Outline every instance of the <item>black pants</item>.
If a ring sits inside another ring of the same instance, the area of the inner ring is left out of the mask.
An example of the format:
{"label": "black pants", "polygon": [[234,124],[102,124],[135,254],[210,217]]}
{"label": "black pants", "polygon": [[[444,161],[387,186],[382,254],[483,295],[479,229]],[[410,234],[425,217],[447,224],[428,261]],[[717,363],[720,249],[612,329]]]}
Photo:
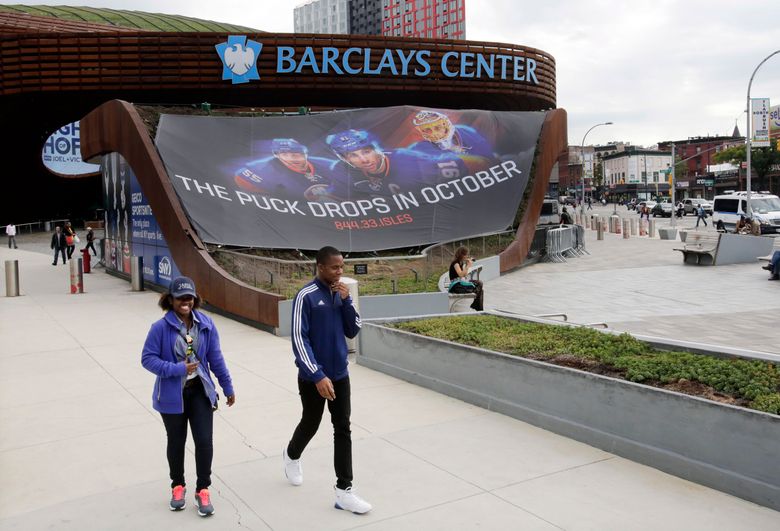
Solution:
{"label": "black pants", "polygon": [[15,236],[8,236],[8,247],[11,248],[18,248],[16,243]]}
{"label": "black pants", "polygon": [[94,256],[97,256],[97,254],[96,250],[94,246],[94,242],[92,241],[88,241],[87,245],[85,246],[83,250],[91,249],[93,253]]}
{"label": "black pants", "polygon": [[75,249],[75,245],[68,245],[67,248],[67,253],[68,259],[70,259]]}
{"label": "black pants", "polygon": [[58,260],[58,257],[61,252],[62,255],[62,260],[63,264],[66,263],[66,252],[65,248],[55,248],[54,251],[54,260],[53,264],[56,265]]}
{"label": "black pants", "polygon": [[700,216],[697,217],[696,227],[700,226],[699,225],[699,221],[702,221],[706,227],[707,225],[707,223],[705,218]]}
{"label": "black pants", "polygon": [[317,431],[324,411],[325,402],[327,402],[334,430],[334,466],[337,478],[337,488],[345,489],[351,486],[353,477],[352,464],[350,418],[351,409],[349,376],[333,383],[336,398],[332,401],[328,401],[319,394],[314,383],[299,379],[298,384],[302,407],[302,417],[287,448],[287,454],[292,459],[299,459],[305,448]]}
{"label": "black pants", "polygon": [[199,378],[195,378],[194,385],[188,386],[183,389],[184,410],[183,414],[161,414],[167,433],[167,454],[172,488],[178,485],[186,485],[184,474],[185,444],[187,437],[187,429],[188,421],[195,445],[195,453],[197,480],[196,492],[211,485],[211,468],[213,456],[213,409]]}

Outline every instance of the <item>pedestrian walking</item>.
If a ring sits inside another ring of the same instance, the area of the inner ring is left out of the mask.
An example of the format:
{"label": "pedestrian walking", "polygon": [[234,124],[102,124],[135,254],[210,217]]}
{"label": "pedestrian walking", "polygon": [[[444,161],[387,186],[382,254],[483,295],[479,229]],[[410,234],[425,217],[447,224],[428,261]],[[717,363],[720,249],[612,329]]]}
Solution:
{"label": "pedestrian walking", "polygon": [[707,226],[707,222],[706,220],[707,214],[702,205],[700,204],[697,209],[697,218],[696,227],[700,226],[698,225],[701,220],[703,222],[705,227]]}
{"label": "pedestrian walking", "polygon": [[294,299],[292,313],[292,347],[298,369],[298,386],[302,409],[302,415],[290,441],[282,453],[285,475],[291,485],[298,486],[303,482],[301,456],[308,443],[317,432],[327,402],[334,431],[334,465],[337,481],[335,487],[335,508],[362,514],[371,510],[372,506],[356,494],[352,487],[353,476],[350,423],[351,397],[345,336],[354,339],[360,330],[361,322],[346,285],[340,281],[344,265],[342,254],[335,247],[326,246],[319,250],[316,257],[316,277],[299,291]]}
{"label": "pedestrian walking", "polygon": [[588,197],[587,204],[587,210],[592,210],[592,198],[590,197]]}
{"label": "pedestrian walking", "polygon": [[56,266],[58,261],[58,257],[61,252],[62,256],[62,263],[65,264],[66,262],[66,241],[64,233],[62,231],[61,227],[57,226],[55,228],[55,232],[52,237],[51,244],[51,248],[54,249],[54,260],[52,263],[52,265]]}
{"label": "pedestrian walking", "polygon": [[232,406],[236,399],[230,375],[221,350],[218,332],[212,320],[199,310],[200,300],[193,281],[187,277],[177,277],[171,283],[168,291],[160,297],[158,304],[166,314],[152,325],[143,347],[141,358],[142,366],[157,376],[152,397],[153,408],[161,414],[167,436],[167,455],[172,492],[169,508],[174,512],[186,507],[186,486],[184,464],[188,423],[194,440],[197,481],[195,495],[199,516],[208,516],[214,514],[209,491],[213,453],[213,413],[218,407],[218,395],[211,377],[214,373],[226,397],[227,406]]}
{"label": "pedestrian walking", "polygon": [[676,207],[676,212],[677,218],[682,218],[684,214],[685,210],[684,203],[681,201],[679,201]]}
{"label": "pedestrian walking", "polygon": [[70,222],[66,220],[63,231],[66,239],[67,256],[70,260],[75,249],[76,238],[77,238],[76,234],[72,227]]}
{"label": "pedestrian walking", "polygon": [[8,237],[8,247],[11,248],[17,249],[16,238],[15,239],[16,233],[16,227],[13,223],[9,223],[6,227],[6,234]]}
{"label": "pedestrian walking", "polygon": [[94,238],[95,238],[93,230],[90,226],[87,229],[86,238],[87,244],[82,251],[89,249],[93,250],[92,251],[94,256],[98,256],[96,250],[94,246]]}

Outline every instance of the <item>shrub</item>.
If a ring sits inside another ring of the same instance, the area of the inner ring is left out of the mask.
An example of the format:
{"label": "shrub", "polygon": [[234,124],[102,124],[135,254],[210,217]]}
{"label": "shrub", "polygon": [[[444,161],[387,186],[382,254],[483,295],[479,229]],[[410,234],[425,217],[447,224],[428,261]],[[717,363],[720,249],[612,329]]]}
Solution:
{"label": "shrub", "polygon": [[627,380],[634,382],[669,384],[684,381],[698,382],[729,396],[750,401],[751,408],[780,415],[780,372],[777,365],[768,362],[721,358],[684,352],[659,351],[627,334],[616,335],[606,334],[591,328],[558,326],[523,322],[492,315],[472,315],[434,318],[393,324],[396,328],[420,334],[524,357],[555,361],[556,357],[564,355],[597,362],[606,368],[618,372]]}

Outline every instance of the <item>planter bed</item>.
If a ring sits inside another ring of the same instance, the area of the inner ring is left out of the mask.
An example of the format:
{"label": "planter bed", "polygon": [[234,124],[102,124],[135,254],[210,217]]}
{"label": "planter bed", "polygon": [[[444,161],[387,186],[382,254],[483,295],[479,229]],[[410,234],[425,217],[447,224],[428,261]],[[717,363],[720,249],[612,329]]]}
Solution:
{"label": "planter bed", "polygon": [[[555,326],[542,331],[519,319],[490,315],[442,318],[439,322],[423,319],[366,323],[362,332],[358,363],[589,444],[695,482],[780,510],[780,416],[774,414],[780,404],[778,367],[771,362],[727,359],[735,353],[712,351],[714,358],[691,353],[658,351],[628,335],[606,334],[594,330]],[[452,341],[419,335],[398,328],[412,328],[429,334],[435,332]],[[524,357],[498,352],[499,347]]]}

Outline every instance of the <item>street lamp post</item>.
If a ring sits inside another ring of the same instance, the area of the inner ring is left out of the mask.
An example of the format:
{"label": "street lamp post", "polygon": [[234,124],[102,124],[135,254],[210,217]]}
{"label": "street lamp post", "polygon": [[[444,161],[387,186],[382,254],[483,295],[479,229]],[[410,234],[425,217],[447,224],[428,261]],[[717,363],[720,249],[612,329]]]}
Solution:
{"label": "street lamp post", "polygon": [[614,122],[603,122],[605,123],[600,123],[593,126],[586,132],[583,138],[581,145],[582,169],[582,174],[581,178],[582,180],[581,193],[582,191],[581,200],[581,216],[583,220],[584,218],[585,189],[585,162],[584,147],[585,141],[588,135],[594,128],[605,125],[612,125]]}
{"label": "street lamp post", "polygon": [[673,214],[672,214],[670,223],[671,227],[676,228],[676,213],[677,207],[675,201],[675,185],[676,187],[675,178],[675,149],[676,145],[672,141],[671,162],[670,196]]}
{"label": "street lamp post", "polygon": [[777,50],[769,55],[760,62],[751,75],[747,91],[747,118],[746,141],[746,162],[747,166],[746,171],[746,186],[747,216],[752,218],[751,199],[751,119],[752,111],[750,97],[752,83],[755,75],[761,66],[769,59],[775,55],[779,54],[780,50]]}

